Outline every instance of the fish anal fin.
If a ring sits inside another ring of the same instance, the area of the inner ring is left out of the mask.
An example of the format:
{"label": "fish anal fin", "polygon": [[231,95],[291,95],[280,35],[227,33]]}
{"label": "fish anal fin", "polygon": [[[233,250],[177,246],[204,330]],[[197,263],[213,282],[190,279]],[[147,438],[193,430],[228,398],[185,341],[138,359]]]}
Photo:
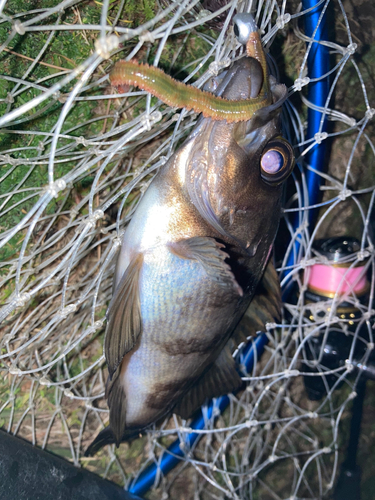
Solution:
{"label": "fish anal fin", "polygon": [[231,270],[230,266],[224,260],[229,257],[227,253],[222,250],[225,246],[214,239],[215,238],[198,236],[175,242],[169,244],[169,248],[171,252],[181,258],[195,260],[200,263],[210,279],[222,286],[232,288],[238,295],[242,296],[243,292],[242,288],[237,282],[234,275]]}
{"label": "fish anal fin", "polygon": [[124,273],[115,291],[107,312],[108,323],[104,347],[105,355],[108,366],[110,376],[111,378],[120,364],[125,354],[133,348],[141,332],[142,327],[139,294],[139,277],[143,261],[143,254],[139,254],[133,258]]}
{"label": "fish anal fin", "polygon": [[237,345],[247,340],[248,336],[253,336],[258,331],[263,331],[266,323],[280,322],[281,316],[281,293],[279,279],[271,259],[270,259],[266,267],[264,274],[255,291],[255,293],[249,306],[234,332],[232,338]]}
{"label": "fish anal fin", "polygon": [[216,397],[236,391],[241,386],[242,382],[241,378],[236,369],[235,361],[231,355],[230,350],[227,344],[213,365],[189,390],[183,397],[173,410],[177,414],[186,419],[190,417],[194,412],[198,408],[204,403],[206,399]]}

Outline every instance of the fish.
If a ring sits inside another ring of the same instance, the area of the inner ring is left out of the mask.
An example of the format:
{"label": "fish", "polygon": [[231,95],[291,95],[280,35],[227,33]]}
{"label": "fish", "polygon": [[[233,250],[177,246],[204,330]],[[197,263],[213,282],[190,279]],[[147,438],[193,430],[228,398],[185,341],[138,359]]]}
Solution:
{"label": "fish", "polygon": [[225,100],[246,100],[267,93],[266,105],[245,121],[233,122],[201,116],[192,132],[181,146],[162,167],[150,184],[125,231],[115,269],[114,293],[107,312],[107,326],[104,348],[109,374],[106,387],[106,396],[109,408],[109,424],[96,438],[86,451],[86,455],[94,455],[102,446],[131,439],[172,411],[186,420],[208,399],[239,390],[242,383],[232,352],[235,346],[252,331],[262,330],[265,323],[280,319],[280,287],[271,254],[280,219],[283,184],[292,171],[294,163],[293,148],[281,135],[280,120],[280,104],[285,97],[286,89],[267,73],[265,64],[256,58],[247,56],[238,60],[210,83],[210,90]]}

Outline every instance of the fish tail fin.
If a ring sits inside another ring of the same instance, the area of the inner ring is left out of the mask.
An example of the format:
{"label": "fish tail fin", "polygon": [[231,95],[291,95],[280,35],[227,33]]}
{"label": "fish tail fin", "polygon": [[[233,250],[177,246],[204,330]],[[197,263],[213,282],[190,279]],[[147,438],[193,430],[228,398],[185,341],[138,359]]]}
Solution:
{"label": "fish tail fin", "polygon": [[101,448],[107,445],[114,444],[118,447],[121,442],[127,442],[139,437],[142,431],[141,429],[129,429],[125,430],[121,439],[118,443],[116,440],[114,434],[110,426],[103,429],[89,446],[83,455],[86,457],[94,456]]}
{"label": "fish tail fin", "polygon": [[100,432],[94,440],[87,449],[84,454],[85,457],[94,456],[102,447],[106,445],[115,443],[115,439],[112,431],[110,427],[108,426]]}

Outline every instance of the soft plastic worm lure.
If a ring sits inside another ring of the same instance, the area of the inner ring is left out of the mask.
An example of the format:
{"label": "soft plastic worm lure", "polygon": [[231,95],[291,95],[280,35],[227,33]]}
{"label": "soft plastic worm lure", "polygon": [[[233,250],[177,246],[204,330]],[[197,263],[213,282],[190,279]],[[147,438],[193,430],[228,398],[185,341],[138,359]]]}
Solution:
{"label": "soft plastic worm lure", "polygon": [[140,64],[134,61],[118,61],[110,75],[111,85],[118,86],[128,84],[136,86],[154,95],[172,107],[191,109],[215,120],[225,120],[229,122],[248,121],[257,110],[273,103],[269,87],[266,60],[258,30],[252,16],[246,14],[252,21],[246,23],[247,32],[243,33],[244,26],[243,22],[234,20],[235,33],[240,42],[246,44],[247,55],[259,61],[263,71],[263,83],[261,91],[257,97],[244,100],[227,100],[178,81],[167,75],[161,69],[144,64]]}

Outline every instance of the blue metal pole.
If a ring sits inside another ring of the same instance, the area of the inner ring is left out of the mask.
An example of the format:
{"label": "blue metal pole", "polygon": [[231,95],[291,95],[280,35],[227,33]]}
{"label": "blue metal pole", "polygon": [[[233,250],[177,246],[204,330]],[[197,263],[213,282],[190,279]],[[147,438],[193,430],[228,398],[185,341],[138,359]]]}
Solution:
{"label": "blue metal pole", "polygon": [[[329,77],[321,78],[324,75],[328,73],[330,68],[329,51],[328,47],[314,42],[311,47],[308,57],[308,75],[310,79],[319,80],[310,83],[308,90],[308,100],[317,106],[324,108],[329,92]],[[324,133],[327,129],[327,120],[325,116],[324,120],[321,128],[321,122],[323,114],[319,111],[308,108],[308,123],[306,139],[314,138],[315,134],[320,131]],[[326,146],[327,142],[323,142],[314,146],[308,153],[305,158],[306,163],[318,171],[322,171],[325,163]],[[321,182],[320,177],[317,173],[311,171],[307,171],[306,176],[309,199],[308,201],[310,205],[318,203],[320,194],[319,187]],[[305,33],[307,37],[312,37],[317,26],[321,14],[325,4],[322,4],[304,16],[305,22]],[[326,11],[315,33],[314,40],[320,41],[324,40],[328,40],[327,16]],[[304,10],[313,7],[317,2],[317,0],[302,0],[302,6]],[[311,210],[309,214],[309,221],[312,226],[317,216],[317,210]]]}
{"label": "blue metal pole", "polygon": [[[130,486],[129,491],[136,495],[143,495],[153,486],[158,470],[164,475],[174,468],[185,455],[186,451],[191,448],[201,435],[196,432],[192,432],[187,435],[182,447],[179,438],[162,454],[158,464],[152,464],[141,473]],[[329,54],[327,48],[317,43],[313,43],[308,58],[308,71],[310,79],[318,79],[329,71]],[[245,366],[248,373],[252,370],[255,358],[261,356],[268,341],[267,335],[263,333],[246,346],[241,356],[241,364]],[[327,77],[316,82],[309,83],[308,100],[318,106],[324,107],[329,91],[329,82]],[[210,402],[205,416],[201,413],[190,425],[191,429],[199,430],[204,429],[207,419],[215,418],[213,410],[217,408],[221,413],[229,404],[229,396],[223,396],[215,400],[215,404]],[[313,138],[316,133],[326,131],[326,120],[324,120],[322,129],[320,126],[322,113],[308,108],[308,126],[306,139]],[[325,141],[311,149],[305,161],[316,170],[321,171],[323,167],[326,148]],[[309,195],[308,204],[316,204],[319,197],[320,176],[313,172],[308,171],[306,176]],[[324,5],[324,3],[305,16],[305,31],[307,36],[312,37]],[[326,16],[324,16],[315,35],[315,40],[328,40]],[[302,0],[303,9],[312,8],[318,0]],[[313,225],[314,217],[311,210],[308,221]],[[294,259],[292,252],[287,265],[293,265]]]}
{"label": "blue metal pole", "polygon": [[[329,77],[320,78],[330,71],[329,48],[316,42],[329,39],[328,38],[328,30],[327,13],[324,14],[317,29],[318,22],[326,3],[323,3],[304,16],[306,36],[310,37],[314,36],[315,41],[311,46],[307,61],[308,69],[308,75],[311,80],[318,80],[309,83],[308,92],[308,100],[314,105],[324,108],[329,92]],[[326,162],[326,146],[327,142],[323,141],[312,148],[305,157],[306,164],[314,168],[315,171],[319,172],[323,170]],[[308,200],[304,200],[304,206],[313,205],[319,203],[321,178],[318,173],[308,170],[306,172],[306,181],[308,193]],[[309,108],[308,111],[308,125],[306,135],[306,140],[313,139],[316,133],[321,132],[326,132],[327,128],[327,118],[324,117],[322,125],[321,124],[323,114],[319,111]],[[300,242],[296,240],[294,246],[294,252],[290,253],[287,263],[287,267],[293,266],[295,258],[299,251],[300,247]],[[314,227],[318,213],[317,209],[311,209],[308,215],[309,226]],[[302,5],[303,11],[312,8],[318,3],[318,0],[302,0]],[[294,229],[298,228],[299,222],[298,217],[296,217],[293,224]]]}

